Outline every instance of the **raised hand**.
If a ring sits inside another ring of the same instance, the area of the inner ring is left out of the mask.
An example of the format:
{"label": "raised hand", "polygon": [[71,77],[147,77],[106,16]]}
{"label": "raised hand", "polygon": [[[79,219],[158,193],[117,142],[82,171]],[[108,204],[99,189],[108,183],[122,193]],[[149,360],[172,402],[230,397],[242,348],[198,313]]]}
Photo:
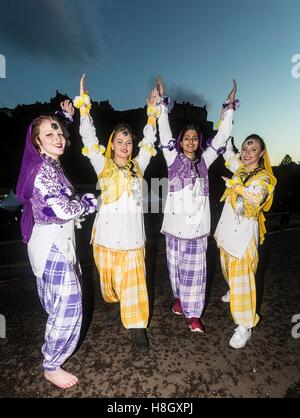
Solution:
{"label": "raised hand", "polygon": [[229,94],[228,95],[228,100],[230,100],[230,102],[234,102],[236,97],[237,88],[237,84],[235,79],[233,79],[233,87]]}
{"label": "raised hand", "polygon": [[84,73],[81,78],[80,81],[80,96],[84,95],[85,91],[86,93],[85,84],[85,78],[86,74]]}
{"label": "raised hand", "polygon": [[153,90],[152,88],[150,99],[148,98],[146,99],[148,107],[149,105],[152,106],[156,106],[159,95],[159,92],[156,86]]}
{"label": "raised hand", "polygon": [[163,83],[161,77],[158,77],[156,84],[156,87],[158,91],[160,96],[162,97],[164,94],[164,88]]}
{"label": "raised hand", "polygon": [[62,110],[67,112],[72,118],[74,115],[75,110],[73,104],[71,100],[65,100],[59,104]]}

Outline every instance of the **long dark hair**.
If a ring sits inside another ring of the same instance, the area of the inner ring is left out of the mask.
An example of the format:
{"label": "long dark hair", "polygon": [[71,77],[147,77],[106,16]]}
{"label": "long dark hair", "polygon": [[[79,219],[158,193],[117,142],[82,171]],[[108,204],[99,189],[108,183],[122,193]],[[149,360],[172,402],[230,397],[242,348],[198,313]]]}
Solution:
{"label": "long dark hair", "polygon": [[203,135],[201,129],[199,125],[194,123],[189,123],[183,128],[178,138],[176,146],[178,152],[183,152],[182,145],[181,147],[181,142],[184,136],[188,130],[193,130],[197,132],[199,143],[198,147],[195,153],[195,157],[198,159],[201,158],[201,155],[203,151],[202,144]]}

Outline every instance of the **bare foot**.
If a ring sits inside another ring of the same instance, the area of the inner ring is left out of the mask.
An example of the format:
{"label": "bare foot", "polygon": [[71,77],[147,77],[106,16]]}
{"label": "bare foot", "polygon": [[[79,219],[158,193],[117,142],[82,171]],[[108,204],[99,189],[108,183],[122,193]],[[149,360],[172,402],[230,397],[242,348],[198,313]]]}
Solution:
{"label": "bare foot", "polygon": [[58,370],[53,371],[45,370],[44,373],[44,377],[52,383],[57,386],[61,388],[67,388],[71,387],[77,383],[78,382],[78,378],[70,373],[60,368],[56,369]]}

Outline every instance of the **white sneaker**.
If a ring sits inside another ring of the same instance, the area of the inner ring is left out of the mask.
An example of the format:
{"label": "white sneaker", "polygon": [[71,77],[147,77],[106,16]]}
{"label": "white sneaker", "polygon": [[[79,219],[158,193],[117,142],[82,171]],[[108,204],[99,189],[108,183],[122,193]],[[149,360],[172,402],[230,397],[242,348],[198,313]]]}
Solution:
{"label": "white sneaker", "polygon": [[228,290],[226,294],[221,297],[223,298],[221,298],[223,302],[228,303],[230,302],[230,290]]}
{"label": "white sneaker", "polygon": [[231,338],[229,342],[229,345],[234,348],[242,348],[246,345],[247,341],[251,338],[251,334],[252,334],[251,328],[247,328],[243,325],[239,325],[235,330],[235,332]]}

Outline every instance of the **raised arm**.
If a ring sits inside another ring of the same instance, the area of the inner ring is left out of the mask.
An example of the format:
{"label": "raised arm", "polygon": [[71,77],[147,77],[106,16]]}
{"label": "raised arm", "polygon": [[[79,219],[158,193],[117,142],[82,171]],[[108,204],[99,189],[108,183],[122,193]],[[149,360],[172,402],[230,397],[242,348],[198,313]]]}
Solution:
{"label": "raised arm", "polygon": [[234,151],[233,143],[232,142],[232,138],[229,138],[231,139],[227,142],[226,149],[225,153],[223,155],[224,161],[225,159],[225,167],[233,173],[235,173],[241,164],[242,164],[240,158],[240,153]]}
{"label": "raised arm", "polygon": [[206,149],[203,154],[207,167],[208,167],[214,162],[216,158],[224,152],[224,148],[228,146],[231,140],[230,138],[232,130],[233,122],[233,112],[237,104],[236,98],[237,86],[236,82],[237,81],[233,80],[233,87],[228,95],[228,99],[224,103],[222,112],[221,117],[221,123],[219,127],[218,131],[216,135],[211,142],[211,143]]}
{"label": "raised arm", "polygon": [[[175,147],[176,140],[173,138],[172,133],[170,127],[168,115],[168,108],[164,100],[160,100],[160,105],[159,103],[160,111],[160,115],[158,119],[158,123],[160,140],[160,147],[162,148],[164,157],[168,166],[170,166],[174,161],[177,155],[177,151]],[[159,91],[160,98],[164,98],[164,86],[160,77],[157,81],[157,87]]]}
{"label": "raised arm", "polygon": [[143,134],[144,136],[142,140],[139,144],[140,150],[138,155],[136,158],[143,173],[144,173],[150,161],[151,157],[157,155],[157,152],[154,147],[154,144],[156,140],[156,116],[157,118],[156,111],[157,111],[156,106],[157,101],[159,94],[157,88],[155,88],[151,91],[151,95],[150,99],[147,99],[147,112],[148,118],[146,126],[144,127]]}
{"label": "raised arm", "polygon": [[90,102],[90,98],[88,94],[85,89],[85,73],[80,80],[80,96],[77,96],[74,101],[74,106],[80,109],[80,114],[80,130],[79,130],[82,140],[84,146],[82,150],[83,155],[88,157],[97,175],[98,176],[103,170],[105,162],[105,158],[103,154],[106,148],[99,144],[92,117],[90,115],[90,110],[91,106]]}

